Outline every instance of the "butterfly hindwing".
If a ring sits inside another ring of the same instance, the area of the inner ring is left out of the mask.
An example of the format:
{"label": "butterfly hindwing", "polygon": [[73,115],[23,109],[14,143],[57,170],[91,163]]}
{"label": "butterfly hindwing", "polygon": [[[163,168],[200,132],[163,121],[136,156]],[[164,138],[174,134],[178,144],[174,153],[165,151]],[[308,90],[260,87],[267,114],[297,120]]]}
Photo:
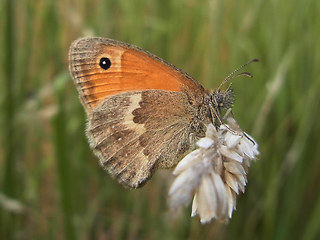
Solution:
{"label": "butterfly hindwing", "polygon": [[110,173],[115,178],[124,185],[135,188],[140,187],[145,181],[151,177],[153,171],[157,168],[166,168],[174,166],[184,153],[185,154],[199,137],[203,136],[205,131],[205,124],[194,118],[197,113],[197,108],[189,104],[187,95],[183,93],[158,90],[143,91],[129,92],[115,95],[107,98],[98,106],[94,109],[89,119],[87,131],[91,146],[96,154],[99,158],[101,163]]}

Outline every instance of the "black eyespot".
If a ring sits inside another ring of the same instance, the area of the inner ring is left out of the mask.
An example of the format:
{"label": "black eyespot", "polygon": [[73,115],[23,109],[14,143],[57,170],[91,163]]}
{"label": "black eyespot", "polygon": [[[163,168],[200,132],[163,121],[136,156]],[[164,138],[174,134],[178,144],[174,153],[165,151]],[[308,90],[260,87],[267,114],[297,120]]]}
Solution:
{"label": "black eyespot", "polygon": [[109,69],[111,65],[111,62],[109,58],[104,57],[100,59],[100,64],[99,62],[100,67],[104,69],[105,70]]}

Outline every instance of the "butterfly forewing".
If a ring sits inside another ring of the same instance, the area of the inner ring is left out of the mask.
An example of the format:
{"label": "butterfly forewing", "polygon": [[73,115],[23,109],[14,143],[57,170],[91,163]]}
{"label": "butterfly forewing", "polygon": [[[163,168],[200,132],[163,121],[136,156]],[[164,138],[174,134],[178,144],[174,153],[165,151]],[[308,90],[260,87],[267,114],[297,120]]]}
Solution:
{"label": "butterfly forewing", "polygon": [[70,70],[77,87],[83,104],[87,111],[91,109],[107,97],[120,93],[128,91],[154,89],[173,91],[190,91],[191,93],[198,90],[202,91],[202,87],[189,76],[161,59],[136,47],[120,42],[114,40],[102,38],[81,38],[72,43],[69,53]]}

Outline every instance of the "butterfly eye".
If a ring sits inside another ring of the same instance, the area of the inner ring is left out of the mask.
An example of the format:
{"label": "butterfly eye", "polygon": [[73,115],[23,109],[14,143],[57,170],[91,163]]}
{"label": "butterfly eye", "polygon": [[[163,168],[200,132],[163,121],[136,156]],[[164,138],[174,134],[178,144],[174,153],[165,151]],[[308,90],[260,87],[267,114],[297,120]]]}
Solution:
{"label": "butterfly eye", "polygon": [[214,97],[215,100],[218,106],[221,106],[223,103],[223,95],[219,92],[215,94]]}
{"label": "butterfly eye", "polygon": [[109,58],[104,57],[100,59],[100,63],[99,64],[102,69],[106,70],[110,68],[111,64],[111,62]]}

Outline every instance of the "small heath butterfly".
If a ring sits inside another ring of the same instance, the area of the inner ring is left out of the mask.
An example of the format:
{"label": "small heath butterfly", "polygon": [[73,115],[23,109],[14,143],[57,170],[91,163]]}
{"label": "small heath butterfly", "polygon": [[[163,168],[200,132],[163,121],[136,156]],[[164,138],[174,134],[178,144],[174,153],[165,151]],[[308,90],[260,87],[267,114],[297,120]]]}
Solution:
{"label": "small heath butterfly", "polygon": [[152,175],[157,168],[170,168],[176,165],[189,151],[193,149],[197,140],[205,136],[207,126],[210,122],[217,126],[221,125],[221,108],[230,108],[233,102],[233,93],[230,87],[225,91],[204,89],[199,83],[186,73],[156,56],[135,46],[111,39],[95,37],[79,38],[73,42],[69,51],[69,68],[80,97],[81,102],[86,112],[88,120],[86,132],[89,140],[90,146],[98,157],[102,166],[124,186],[135,188],[141,187]]}

